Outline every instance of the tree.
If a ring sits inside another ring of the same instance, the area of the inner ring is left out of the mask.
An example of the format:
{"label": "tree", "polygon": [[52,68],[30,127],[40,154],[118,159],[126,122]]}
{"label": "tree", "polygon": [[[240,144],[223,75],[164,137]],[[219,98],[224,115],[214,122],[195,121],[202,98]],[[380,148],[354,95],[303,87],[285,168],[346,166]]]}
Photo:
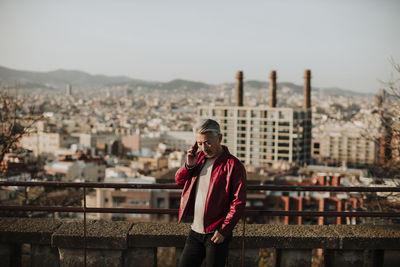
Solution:
{"label": "tree", "polygon": [[34,123],[42,118],[40,111],[36,108],[34,104],[27,103],[27,98],[18,94],[18,90],[13,90],[14,96],[9,89],[0,86],[0,164],[3,160],[5,154],[15,148],[19,141],[32,127]]}
{"label": "tree", "polygon": [[[386,88],[389,93],[389,98],[391,107],[388,115],[389,115],[391,119],[389,123],[392,130],[394,136],[400,136],[400,64],[396,63],[391,57],[390,62],[396,72],[392,76],[392,77],[389,81],[384,83]],[[400,147],[396,147],[400,151]]]}
{"label": "tree", "polygon": [[[376,104],[375,115],[376,121],[378,126],[377,131],[379,135],[376,136],[374,140],[378,148],[378,158],[377,163],[369,167],[369,171],[372,176],[378,178],[392,178],[396,180],[396,183],[400,182],[400,102],[400,65],[396,63],[392,58],[390,62],[393,67],[394,71],[390,80],[382,83],[385,89],[382,89],[375,97],[375,106]],[[371,128],[373,122],[370,126],[369,132],[371,132]]]}

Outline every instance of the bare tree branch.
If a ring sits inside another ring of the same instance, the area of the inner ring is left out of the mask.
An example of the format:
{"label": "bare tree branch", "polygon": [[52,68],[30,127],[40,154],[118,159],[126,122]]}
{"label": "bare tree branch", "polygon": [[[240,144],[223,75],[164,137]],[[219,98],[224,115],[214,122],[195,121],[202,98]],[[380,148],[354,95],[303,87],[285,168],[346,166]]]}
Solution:
{"label": "bare tree branch", "polygon": [[13,95],[8,88],[0,87],[0,162],[2,162],[5,154],[14,148],[15,148],[19,141],[32,127],[36,122],[42,118],[42,114],[34,112],[36,110],[31,104],[27,103],[26,98],[21,96],[17,90],[14,90],[15,94]]}

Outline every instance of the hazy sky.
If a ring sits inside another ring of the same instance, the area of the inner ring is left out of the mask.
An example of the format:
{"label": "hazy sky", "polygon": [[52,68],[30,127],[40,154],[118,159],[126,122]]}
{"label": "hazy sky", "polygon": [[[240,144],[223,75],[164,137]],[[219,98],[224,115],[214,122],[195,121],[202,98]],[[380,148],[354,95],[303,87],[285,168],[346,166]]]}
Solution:
{"label": "hazy sky", "polygon": [[16,69],[40,71],[49,71],[57,69],[78,69],[92,74],[123,75],[138,79],[167,81],[180,78],[210,83],[233,82],[237,70],[244,70],[245,79],[267,80],[271,69],[277,69],[278,81],[286,81],[302,84],[304,69],[312,69],[314,87],[330,87],[337,86],[356,91],[375,92],[381,85],[378,79],[389,80],[392,68],[388,60],[391,56],[400,63],[400,1],[394,0],[295,1],[275,0],[250,1],[175,0],[76,1],[0,0],[0,65]]}

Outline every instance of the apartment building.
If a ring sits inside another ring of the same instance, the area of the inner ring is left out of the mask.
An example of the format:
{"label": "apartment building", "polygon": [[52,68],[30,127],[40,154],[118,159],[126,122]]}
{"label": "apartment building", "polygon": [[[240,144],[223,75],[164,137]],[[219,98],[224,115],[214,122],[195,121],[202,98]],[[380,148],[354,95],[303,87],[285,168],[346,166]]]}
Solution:
{"label": "apartment building", "polygon": [[314,135],[313,148],[313,157],[319,162],[325,162],[336,165],[353,166],[363,166],[367,164],[372,164],[376,162],[378,149],[378,145],[372,137],[365,136],[366,129],[362,129],[350,123],[342,125],[327,125],[318,131],[320,132]]}
{"label": "apartment building", "polygon": [[198,108],[198,118],[211,118],[219,122],[224,136],[223,143],[228,146],[231,152],[247,165],[260,166],[270,166],[281,161],[301,166],[310,163],[311,159],[311,89],[310,81],[311,77],[311,73],[308,69],[305,73],[304,100],[303,108],[294,109],[290,108],[276,107],[276,71],[271,72],[269,107],[249,107],[243,106],[243,74],[240,70],[237,75],[236,102],[236,106],[204,106]]}
{"label": "apartment building", "polygon": [[55,125],[43,121],[39,121],[36,125],[36,132],[31,133],[21,138],[20,145],[24,148],[33,151],[34,155],[37,156],[44,153],[47,154],[56,154],[57,150],[65,148],[69,148],[73,144],[79,143],[79,137],[72,136],[65,132],[57,129]]}
{"label": "apartment building", "polygon": [[203,118],[211,118],[219,122],[223,133],[223,143],[228,146],[231,152],[247,165],[262,166],[271,165],[279,161],[285,161],[299,165],[310,164],[311,154],[311,111],[302,109],[282,108],[260,107],[218,106],[220,107],[200,107],[198,111],[198,117]]}

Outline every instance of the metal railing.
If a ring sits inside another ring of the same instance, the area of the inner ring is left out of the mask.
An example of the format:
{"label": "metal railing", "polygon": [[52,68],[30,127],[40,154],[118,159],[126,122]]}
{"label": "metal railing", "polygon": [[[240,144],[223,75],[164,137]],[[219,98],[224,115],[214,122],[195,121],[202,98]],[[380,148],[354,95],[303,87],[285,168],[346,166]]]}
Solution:
{"label": "metal railing", "polygon": [[[145,184],[123,183],[108,183],[86,182],[34,182],[22,181],[18,182],[8,181],[0,181],[0,186],[31,187],[37,186],[50,187],[75,188],[83,188],[83,203],[82,207],[40,206],[8,206],[0,205],[0,210],[5,211],[31,211],[54,212],[66,212],[83,213],[83,242],[84,264],[86,267],[86,213],[125,213],[148,214],[178,214],[178,209],[131,208],[99,208],[87,207],[86,202],[86,188],[142,189],[163,189],[170,190],[183,188],[175,184]],[[282,216],[286,216],[333,217],[400,217],[400,212],[380,212],[358,211],[295,211],[291,210],[287,211],[275,210],[253,210],[245,209],[245,215]],[[301,192],[305,191],[332,192],[400,192],[400,187],[352,187],[338,186],[334,187],[326,186],[300,186],[278,185],[247,185],[247,191],[270,191]]]}
{"label": "metal railing", "polygon": [[[179,209],[164,209],[142,208],[88,208],[86,205],[86,188],[142,189],[164,189],[168,190],[175,189],[181,189],[183,188],[175,184],[145,184],[123,183],[73,182],[24,182],[0,181],[0,186],[6,186],[29,187],[37,186],[50,187],[77,188],[83,188],[83,207],[77,207],[31,206],[0,206],[0,210],[27,211],[69,212],[98,213],[121,213],[156,214],[177,214]],[[350,187],[338,186],[334,187],[328,186],[300,186],[278,185],[247,185],[247,191],[269,191],[302,192],[306,191],[329,192],[400,192],[400,187]],[[400,217],[399,213],[388,212],[350,211],[343,211],[339,212],[333,211],[304,211],[252,210],[246,210],[244,214],[249,215],[262,214],[265,216],[306,216],[339,217]]]}

